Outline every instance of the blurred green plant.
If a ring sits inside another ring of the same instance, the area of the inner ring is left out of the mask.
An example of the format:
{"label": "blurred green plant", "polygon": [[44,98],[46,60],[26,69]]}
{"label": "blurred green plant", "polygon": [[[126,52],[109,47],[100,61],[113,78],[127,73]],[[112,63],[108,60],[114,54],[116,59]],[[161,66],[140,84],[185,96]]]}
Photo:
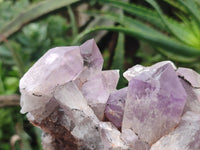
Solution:
{"label": "blurred green plant", "polygon": [[[116,7],[121,9],[128,13],[129,15],[120,16],[111,12],[93,11],[88,12],[89,15],[94,16],[98,16],[112,20],[120,24],[121,25],[108,27],[106,26],[93,28],[85,31],[76,38],[75,41],[82,39],[85,35],[98,30],[107,30],[112,31],[121,32],[134,37],[140,40],[146,41],[156,48],[160,52],[170,58],[182,62],[186,62],[197,61],[200,57],[200,6],[195,1],[185,0],[179,0],[175,2],[171,0],[164,0],[178,9],[179,9],[176,14],[181,21],[175,20],[177,19],[170,18],[164,14],[155,0],[147,0],[147,2],[153,6],[156,11],[150,9],[146,7],[115,0],[100,0],[101,3],[105,4],[109,4]],[[134,18],[129,16],[133,14]]]}
{"label": "blurred green plant", "polygon": [[[48,15],[42,19],[35,21],[24,26],[27,23],[47,13],[54,11],[55,9],[62,8],[65,7],[65,10],[71,9],[71,14],[69,18],[71,20],[74,16],[71,8],[66,8],[66,6],[73,3],[79,1],[77,0],[66,1],[62,0],[58,2],[50,0],[47,0],[38,2],[34,1],[33,3],[27,0],[20,0],[15,2],[11,1],[4,1],[0,2],[0,42],[2,42],[0,45],[0,95],[9,95],[19,93],[18,89],[19,83],[20,78],[24,73],[39,57],[45,53],[45,51],[56,46],[70,45],[71,36],[66,36],[69,31],[70,33],[71,27],[75,28],[74,23],[69,23],[67,19],[58,13],[54,15]],[[42,149],[40,137],[42,132],[29,124],[25,116],[19,113],[20,107],[8,107],[6,108],[0,108],[0,149],[5,150],[10,150],[11,148],[17,150],[37,150]],[[11,143],[12,139],[15,135],[19,138],[15,141]]]}

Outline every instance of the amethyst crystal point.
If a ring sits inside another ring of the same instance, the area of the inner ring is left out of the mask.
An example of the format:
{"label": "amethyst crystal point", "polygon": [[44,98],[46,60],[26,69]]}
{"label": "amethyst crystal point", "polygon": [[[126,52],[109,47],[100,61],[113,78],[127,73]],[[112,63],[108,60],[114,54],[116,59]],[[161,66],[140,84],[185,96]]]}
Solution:
{"label": "amethyst crystal point", "polygon": [[172,63],[174,62],[168,61],[161,61],[163,62],[159,62],[151,66],[147,67],[145,67],[141,65],[136,65],[130,68],[125,72],[123,74],[124,77],[129,81],[134,77],[144,72],[148,72],[151,71],[151,72],[158,69],[160,67],[166,64],[171,64],[174,69],[176,69],[176,66]]}
{"label": "amethyst crystal point", "polygon": [[121,89],[110,94],[105,111],[105,115],[107,119],[113,123],[117,128],[120,128],[122,124],[122,122],[124,111],[125,102],[127,95],[127,88],[128,90],[127,86],[126,88]]}
{"label": "amethyst crystal point", "polygon": [[119,77],[119,70],[105,70],[107,71],[102,71],[102,73],[104,80],[104,84],[106,84],[107,88],[111,92],[115,91],[118,83]]}
{"label": "amethyst crystal point", "polygon": [[166,64],[158,68],[150,71],[146,71],[131,79],[128,86],[128,90],[127,99],[125,105],[124,117],[123,119],[122,130],[127,129],[131,129],[137,134],[140,139],[147,142],[151,144],[155,142],[164,135],[168,133],[176,127],[179,122],[181,116],[183,111],[186,100],[186,93],[179,80],[174,69],[171,64]]}
{"label": "amethyst crystal point", "polygon": [[180,67],[181,68],[178,68],[177,72],[180,77],[182,77],[192,85],[193,87],[200,88],[200,74],[199,74],[193,70],[188,68],[184,68]]}
{"label": "amethyst crystal point", "polygon": [[88,67],[89,68],[94,68],[100,70],[102,69],[103,65],[103,61],[104,61],[102,56],[97,46],[95,41],[93,40],[95,39],[92,39],[85,42],[85,43],[80,46],[80,51],[84,61],[84,65]]}
{"label": "amethyst crystal point", "polygon": [[173,131],[167,135],[163,137],[154,144],[151,148],[151,150],[200,150],[200,115],[192,112],[186,112],[182,118],[182,120],[177,128]]}
{"label": "amethyst crystal point", "polygon": [[47,104],[52,97],[52,93],[55,87],[56,86],[62,84],[71,80],[74,78],[82,71],[83,67],[83,59],[80,54],[80,50],[78,46],[74,46],[70,47],[62,47],[54,48],[50,50],[44,55],[28,70],[20,81],[21,102],[20,102],[22,107],[21,112],[24,113],[32,111],[41,107]]}
{"label": "amethyst crystal point", "polygon": [[110,80],[109,82],[106,82],[107,80],[103,74],[101,73],[90,77],[86,82],[82,84],[81,90],[84,96],[87,100],[87,101],[90,106],[94,111],[97,117],[101,120],[103,120],[104,116],[104,112],[106,105],[106,103],[108,99],[110,92],[111,88],[113,91],[116,87],[116,85],[112,86],[114,85],[111,83],[109,84]]}
{"label": "amethyst crystal point", "polygon": [[187,100],[185,105],[184,112],[188,111],[197,112],[195,113],[200,113],[200,90],[199,88],[195,88],[193,87],[187,82],[183,79],[180,79],[181,82],[188,96],[187,95]]}

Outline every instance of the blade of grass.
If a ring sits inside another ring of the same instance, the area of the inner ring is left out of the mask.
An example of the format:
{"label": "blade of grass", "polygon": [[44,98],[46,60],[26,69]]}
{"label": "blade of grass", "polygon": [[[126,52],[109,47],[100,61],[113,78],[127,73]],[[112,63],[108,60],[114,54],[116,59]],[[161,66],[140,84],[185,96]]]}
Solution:
{"label": "blade of grass", "polygon": [[111,68],[114,69],[119,69],[120,71],[120,76],[121,78],[119,79],[118,86],[117,85],[118,89],[119,89],[125,86],[126,82],[124,81],[127,81],[123,78],[122,78],[124,70],[124,50],[125,38],[123,33],[119,33],[117,44],[115,51],[115,52]]}
{"label": "blade of grass", "polygon": [[172,23],[168,21],[165,17],[157,3],[156,4],[155,0],[145,0],[152,6],[153,6],[159,15],[166,27],[167,29],[168,27],[168,31],[170,31],[172,35],[174,35],[176,38],[185,43],[188,43],[188,39],[187,36],[182,36],[181,32],[179,32],[179,29],[177,32],[177,27],[172,26],[171,24]]}
{"label": "blade of grass", "polygon": [[[117,15],[112,13],[106,12],[92,11],[88,11],[90,12],[86,12],[90,15],[96,17],[96,16],[108,19],[108,20],[112,20],[121,24],[125,26],[129,29],[134,28],[134,30],[137,30],[141,32],[145,32],[153,35],[162,36],[160,37],[165,36],[163,33],[149,26],[142,22],[126,16],[120,17]],[[195,39],[191,33],[191,31],[185,29],[183,33],[181,28],[181,30],[177,27],[179,26],[175,26],[172,28],[176,29],[176,30],[180,35],[181,36],[186,38],[187,36],[187,40],[184,42],[188,45],[193,47],[197,47],[194,40],[193,44],[191,41],[193,38],[193,40]],[[188,40],[189,39],[191,40]]]}
{"label": "blade of grass", "polygon": [[110,31],[121,32],[128,35],[148,42],[155,46],[160,47],[166,50],[167,51],[184,56],[192,57],[190,56],[199,57],[200,55],[200,50],[198,49],[193,48],[179,42],[175,41],[172,39],[166,36],[158,36],[150,34],[133,29],[128,29],[120,26],[116,27],[115,26],[111,27],[98,27],[88,30],[86,30],[77,36],[77,38],[72,42],[76,42],[78,41],[86,35],[92,32],[100,30],[106,30]]}
{"label": "blade of grass", "polygon": [[179,3],[183,5],[194,18],[198,23],[200,26],[200,12],[198,7],[195,1],[193,0],[178,0]]}
{"label": "blade of grass", "polygon": [[185,13],[187,13],[187,9],[186,11],[185,7],[182,6],[179,2],[172,0],[163,0],[172,6],[180,10]]}
{"label": "blade of grass", "polygon": [[78,30],[75,18],[74,13],[71,8],[70,6],[66,7],[68,8],[68,12],[70,19],[70,23],[71,25],[73,38],[77,36],[78,32]]}
{"label": "blade of grass", "polygon": [[113,6],[120,8],[125,11],[135,16],[136,16],[145,21],[151,22],[151,24],[152,24],[159,28],[163,30],[165,30],[165,27],[162,21],[159,17],[157,13],[151,10],[144,7],[139,6],[134,4],[126,3],[121,1],[113,0],[99,0],[99,2],[101,2],[105,4],[111,4]]}
{"label": "blade of grass", "polygon": [[[102,2],[106,4],[111,4],[111,5],[119,8],[122,9],[127,12],[139,18],[144,21],[146,21],[152,25],[160,29],[165,32],[170,32],[168,28],[166,28],[166,26],[163,22],[159,15],[156,12],[149,9],[145,7],[139,6],[132,4],[119,1],[115,0],[100,0],[100,2]],[[185,25],[177,21],[166,16],[164,16],[164,17],[170,25],[174,30],[175,31],[179,34],[181,38],[186,37],[190,34],[189,30],[186,29]],[[188,40],[184,40],[184,42],[188,42]]]}
{"label": "blade of grass", "polygon": [[113,21],[121,24],[122,25],[127,26],[125,27],[132,29],[130,28],[135,28],[133,29],[137,30],[149,33],[154,34],[161,36],[162,36],[164,35],[160,32],[154,29],[139,21],[126,16],[123,16],[125,15],[119,17],[119,15],[113,13],[107,12],[91,11],[90,12],[86,12],[90,15],[96,17],[96,16],[108,19],[109,20],[113,20]]}
{"label": "blade of grass", "polygon": [[61,0],[57,1],[53,0],[47,0],[34,4],[27,8],[28,9],[24,11],[19,14],[9,22],[3,27],[1,28],[0,33],[0,42],[4,41],[3,40],[3,38],[7,38],[11,35],[17,31],[25,24],[39,17],[52,11],[63,7],[79,1],[80,0]]}

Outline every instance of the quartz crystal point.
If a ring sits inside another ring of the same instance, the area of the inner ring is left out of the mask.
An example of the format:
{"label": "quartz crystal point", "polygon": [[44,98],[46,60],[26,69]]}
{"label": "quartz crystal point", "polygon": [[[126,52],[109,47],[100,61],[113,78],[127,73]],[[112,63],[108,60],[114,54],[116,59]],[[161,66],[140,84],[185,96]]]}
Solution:
{"label": "quartz crystal point", "polygon": [[184,112],[190,111],[195,112],[200,114],[200,90],[199,88],[195,88],[193,87],[187,82],[183,79],[180,79],[181,82],[188,96],[187,95],[187,100],[185,105]]}
{"label": "quartz crystal point", "polygon": [[186,104],[184,110],[184,112],[190,111],[198,113],[200,113],[200,75],[192,69],[179,67],[176,72],[177,72],[181,79],[180,80],[187,94],[188,95]]}
{"label": "quartz crystal point", "polygon": [[200,150],[200,115],[192,112],[190,112],[189,111],[185,113],[178,127],[173,131],[167,135],[163,137],[154,144],[151,148],[151,150]]}
{"label": "quartz crystal point", "polygon": [[62,47],[50,49],[47,53],[36,62],[23,77],[20,81],[21,102],[20,100],[20,102],[22,107],[21,112],[24,113],[32,111],[38,109],[48,103],[53,96],[52,92],[53,93],[55,86],[66,83],[67,82],[73,79],[82,71],[83,67],[83,59],[80,54],[80,50],[78,46],[73,46],[71,47]]}
{"label": "quartz crystal point", "polygon": [[88,67],[89,68],[97,69],[97,70],[101,71],[103,66],[103,61],[104,61],[102,56],[94,40],[95,39],[91,39],[84,43],[80,46],[80,52],[82,56],[84,61],[84,65]]}
{"label": "quartz crystal point", "polygon": [[[85,98],[87,99],[88,103],[94,111],[97,116],[100,120],[103,120],[104,116],[104,112],[106,105],[110,92],[114,91],[116,88],[119,77],[119,71],[117,70],[113,70],[109,71],[104,71],[101,73],[90,76],[82,85],[80,88]],[[109,79],[112,77],[112,80]]]}
{"label": "quartz crystal point", "polygon": [[171,64],[174,69],[176,69],[176,66],[170,61],[164,61],[160,62],[148,67],[145,67],[141,65],[136,65],[130,68],[125,72],[123,74],[124,77],[129,81],[134,77],[144,72],[148,72],[151,71],[151,72],[156,70],[160,67],[166,64]]}
{"label": "quartz crystal point", "polygon": [[118,128],[120,128],[122,124],[122,122],[124,111],[125,101],[127,97],[127,88],[128,90],[127,86],[126,88],[121,89],[110,94],[105,111],[106,118],[110,121]]}
{"label": "quartz crystal point", "polygon": [[168,63],[155,69],[150,71],[146,71],[141,73],[134,77],[129,81],[128,89],[127,98],[125,105],[124,115],[123,119],[122,130],[127,129],[132,129],[138,136],[142,140],[150,144],[154,143],[160,138],[174,129],[178,124],[180,120],[184,107],[186,100],[187,95],[179,80],[173,67],[170,63]]}
{"label": "quartz crystal point", "polygon": [[178,75],[183,78],[190,83],[193,87],[198,88],[200,88],[200,74],[199,74],[193,70],[192,69],[179,67],[177,71]]}

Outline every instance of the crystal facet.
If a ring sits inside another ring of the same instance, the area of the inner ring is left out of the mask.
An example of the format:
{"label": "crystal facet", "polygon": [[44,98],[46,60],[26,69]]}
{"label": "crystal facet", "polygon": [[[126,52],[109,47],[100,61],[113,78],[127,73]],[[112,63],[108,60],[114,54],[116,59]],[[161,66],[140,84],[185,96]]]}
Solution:
{"label": "crystal facet", "polygon": [[125,102],[127,95],[127,87],[122,89],[121,89],[110,94],[109,98],[107,102],[107,105],[105,110],[105,114],[108,120],[112,122],[117,128],[120,128],[122,124],[122,122],[124,111]]}
{"label": "crystal facet", "polygon": [[193,70],[192,69],[179,67],[177,71],[178,75],[181,77],[182,77],[190,83],[193,87],[200,88],[200,74],[199,74]]}
{"label": "crystal facet", "polygon": [[182,118],[182,120],[177,128],[173,131],[167,135],[163,137],[154,144],[151,148],[151,150],[199,150],[200,148],[200,115],[195,113],[191,112],[188,111]]}
{"label": "crystal facet", "polygon": [[82,71],[83,67],[83,59],[80,54],[80,50],[78,46],[74,46],[70,47],[60,47],[51,49],[42,57],[30,68],[28,72],[26,72],[22,79],[20,81],[21,103],[22,108],[20,112],[25,113],[36,109],[47,104],[52,97],[52,93],[57,85],[60,85],[72,80]]}
{"label": "crystal facet", "polygon": [[150,144],[156,142],[159,138],[168,133],[175,128],[178,124],[183,111],[186,100],[187,95],[178,78],[171,64],[166,64],[152,71],[146,71],[131,79],[128,86],[128,91],[123,120],[122,129],[132,129],[136,133],[137,133],[139,138],[144,141],[148,142]]}

